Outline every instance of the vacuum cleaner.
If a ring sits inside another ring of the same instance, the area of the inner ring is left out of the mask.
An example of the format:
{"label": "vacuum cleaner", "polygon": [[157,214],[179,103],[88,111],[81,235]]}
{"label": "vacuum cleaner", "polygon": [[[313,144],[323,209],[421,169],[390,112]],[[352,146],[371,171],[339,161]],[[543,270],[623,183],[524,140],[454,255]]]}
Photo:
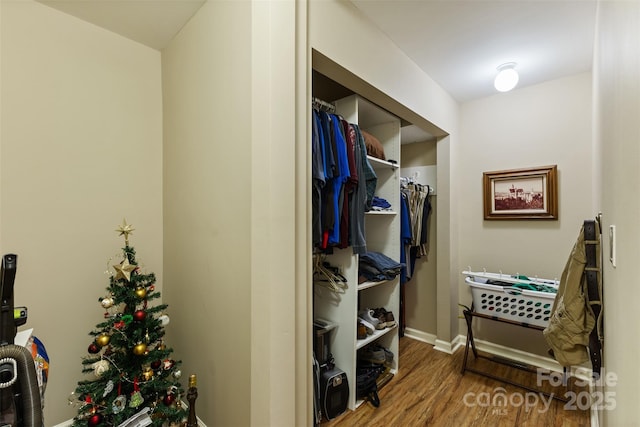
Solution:
{"label": "vacuum cleaner", "polygon": [[17,254],[5,254],[2,259],[0,270],[0,296],[1,300],[0,315],[0,427],[43,427],[42,406],[41,397],[34,360],[31,352],[26,347],[14,344],[18,326],[25,324],[27,319],[27,307],[14,307],[14,284],[17,266]]}

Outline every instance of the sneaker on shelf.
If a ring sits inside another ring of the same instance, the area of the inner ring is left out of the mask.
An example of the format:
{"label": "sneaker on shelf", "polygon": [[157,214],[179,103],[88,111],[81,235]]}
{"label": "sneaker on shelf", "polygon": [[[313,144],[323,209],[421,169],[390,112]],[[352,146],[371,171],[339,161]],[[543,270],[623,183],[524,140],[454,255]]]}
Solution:
{"label": "sneaker on shelf", "polygon": [[395,320],[393,313],[387,310],[385,318],[386,322],[386,327],[391,328],[395,326],[396,326],[397,322]]}
{"label": "sneaker on shelf", "polygon": [[388,311],[384,308],[378,308],[377,307],[376,312],[380,314],[380,316],[384,318],[385,324],[387,328],[391,328],[395,326],[396,326],[396,322],[394,316],[392,312]]}
{"label": "sneaker on shelf", "polygon": [[359,325],[363,325],[365,328],[367,336],[368,335],[372,335],[375,329],[375,326],[366,320],[360,317],[358,317],[358,328],[359,326]]}
{"label": "sneaker on shelf", "polygon": [[358,358],[360,360],[372,363],[381,365],[386,363],[386,355],[384,350],[375,346],[368,346],[359,351]]}
{"label": "sneaker on shelf", "polygon": [[386,325],[380,326],[380,321],[375,315],[373,310],[369,309],[364,309],[359,312],[359,318],[360,318],[372,325],[373,325],[374,329],[383,329],[387,326]]}
{"label": "sneaker on shelf", "polygon": [[373,310],[374,314],[375,317],[379,320],[378,329],[383,329],[387,327],[388,326],[386,320],[386,312],[384,309],[378,308]]}
{"label": "sneaker on shelf", "polygon": [[[379,344],[370,344],[364,348],[365,352],[357,359],[378,364],[383,365],[387,368],[391,368],[393,365],[393,352],[387,348],[382,346]],[[371,360],[374,358],[375,362]]]}

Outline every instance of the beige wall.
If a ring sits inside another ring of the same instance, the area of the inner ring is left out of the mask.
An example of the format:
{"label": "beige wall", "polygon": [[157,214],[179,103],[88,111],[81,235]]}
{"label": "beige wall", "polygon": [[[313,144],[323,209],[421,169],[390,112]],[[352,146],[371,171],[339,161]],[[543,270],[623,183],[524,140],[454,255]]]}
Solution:
{"label": "beige wall", "polygon": [[103,318],[103,310],[98,301],[108,285],[107,266],[120,261],[109,259],[119,254],[124,242],[115,231],[124,216],[136,229],[130,240],[147,269],[156,273],[158,290],[162,291],[162,130],[160,53],[32,1],[3,2],[1,28],[2,95],[0,156],[0,246],[2,254],[13,252],[19,255],[14,302],[29,308],[28,326],[43,341],[51,359],[50,376],[46,394],[45,423],[49,426],[68,420],[76,414],[76,408],[69,406],[67,399],[81,377],[81,361],[91,340],[88,334]]}
{"label": "beige wall", "polygon": [[[461,108],[461,128],[459,168],[460,174],[460,187],[457,195],[460,205],[460,267],[514,274],[518,273],[546,278],[559,278],[584,219],[593,219],[597,213],[592,208],[592,178],[591,73],[585,73],[560,79],[463,104]],[[552,165],[558,166],[559,221],[487,221],[483,220],[482,172],[519,168]],[[479,329],[476,338],[540,354],[546,354],[546,345],[538,332],[517,330],[494,322],[477,322]],[[471,303],[470,291],[459,274],[460,290],[460,302],[467,305]]]}
{"label": "beige wall", "polygon": [[[411,60],[383,33],[358,11],[352,3],[338,0],[320,1],[311,0],[309,4],[309,41],[312,47],[372,86],[384,95],[371,91],[372,101],[381,104],[390,102],[389,97],[412,111],[424,120],[449,133],[457,126],[457,103]],[[327,31],[327,23],[331,23],[331,31]]]}
{"label": "beige wall", "polygon": [[164,299],[173,309],[174,332],[169,335],[185,364],[185,372],[199,375],[198,416],[208,425],[238,426],[259,425],[304,425],[310,423],[310,316],[305,253],[307,245],[306,209],[308,194],[307,152],[295,142],[308,139],[304,120],[297,128],[294,117],[307,115],[305,82],[306,63],[296,64],[296,25],[299,12],[293,2],[207,2],[163,52],[162,60],[165,131],[164,161],[165,264],[164,269],[167,286]]}
{"label": "beige wall", "polygon": [[[249,2],[207,2],[163,52],[162,59],[164,118],[164,195],[165,279],[168,284],[163,300],[171,306],[174,331],[169,337],[184,365],[185,374],[197,373],[200,400],[197,415],[209,425],[250,425],[250,414],[251,300],[251,171],[249,167],[251,160],[251,8]],[[234,42],[232,46],[227,39],[232,33]]]}
{"label": "beige wall", "polygon": [[[629,426],[638,424],[638,409],[637,390],[640,379],[637,356],[640,352],[640,342],[636,339],[640,334],[640,325],[635,316],[638,310],[637,303],[640,299],[640,289],[637,284],[638,246],[640,239],[640,202],[635,196],[640,178],[640,130],[638,122],[640,111],[640,3],[603,1],[599,5],[597,33],[594,88],[597,101],[595,115],[596,137],[596,151],[601,157],[601,169],[597,171],[602,180],[602,198],[604,257],[604,312],[605,316],[604,365],[607,372],[617,375],[617,381],[609,382],[604,389],[614,400],[616,410],[603,410],[602,415],[605,426]],[[617,234],[617,264],[615,269],[608,260],[610,253],[608,246],[609,225],[616,225]]]}

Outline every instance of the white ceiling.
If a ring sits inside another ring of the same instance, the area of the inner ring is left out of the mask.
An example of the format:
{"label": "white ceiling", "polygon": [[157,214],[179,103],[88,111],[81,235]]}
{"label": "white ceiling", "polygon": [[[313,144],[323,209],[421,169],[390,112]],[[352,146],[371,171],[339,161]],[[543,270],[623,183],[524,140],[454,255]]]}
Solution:
{"label": "white ceiling", "polygon": [[516,62],[520,77],[518,88],[591,70],[595,29],[596,0],[351,0],[355,5],[422,69],[459,102],[463,102],[494,94],[493,81],[498,66],[507,62]]}
{"label": "white ceiling", "polygon": [[[596,0],[351,0],[353,4],[391,39],[410,58],[460,103],[495,94],[493,80],[498,66],[506,62],[516,62],[520,77],[518,88],[590,70],[592,66],[595,26]],[[156,49],[162,50],[207,0],[36,0],[42,3]],[[403,127],[402,141],[406,143],[429,139],[433,137],[415,126]]]}

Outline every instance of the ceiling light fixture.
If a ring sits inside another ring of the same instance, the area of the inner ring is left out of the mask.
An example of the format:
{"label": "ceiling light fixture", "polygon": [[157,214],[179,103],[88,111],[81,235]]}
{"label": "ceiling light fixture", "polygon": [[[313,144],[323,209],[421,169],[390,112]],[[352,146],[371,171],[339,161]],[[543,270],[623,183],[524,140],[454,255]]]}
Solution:
{"label": "ceiling light fixture", "polygon": [[498,73],[494,81],[494,85],[497,90],[501,92],[506,92],[511,90],[517,85],[519,78],[517,71],[515,70],[516,62],[509,62],[501,65],[497,67]]}

